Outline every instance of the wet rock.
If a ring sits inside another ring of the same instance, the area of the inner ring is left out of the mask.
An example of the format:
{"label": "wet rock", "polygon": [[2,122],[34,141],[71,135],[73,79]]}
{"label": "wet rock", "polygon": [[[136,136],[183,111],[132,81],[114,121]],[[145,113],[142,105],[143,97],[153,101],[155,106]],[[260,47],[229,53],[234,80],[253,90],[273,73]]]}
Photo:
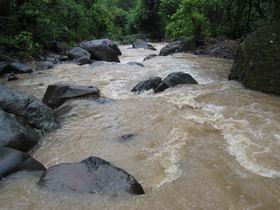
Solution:
{"label": "wet rock", "polygon": [[196,80],[193,77],[186,73],[182,72],[176,72],[169,74],[154,90],[155,93],[164,91],[165,90],[170,87],[173,87],[180,84],[198,84]]}
{"label": "wet rock", "polygon": [[24,92],[12,90],[12,89],[0,85],[0,107],[6,112],[11,113],[19,117],[21,117],[25,120],[27,124],[34,128],[45,131],[49,131],[54,129],[58,127],[58,125],[55,119],[53,111],[36,98],[33,96]]}
{"label": "wet rock", "polygon": [[148,46],[148,44],[143,40],[137,39],[132,43],[132,47],[138,49],[138,48],[142,48],[146,49]]}
{"label": "wet rock", "polygon": [[3,70],[7,73],[11,73],[11,72],[20,74],[25,73],[31,73],[34,71],[26,65],[21,63],[11,63]]}
{"label": "wet rock", "polygon": [[8,113],[4,111],[0,108],[0,147],[8,147],[20,150],[26,152],[31,149],[31,148],[37,144],[40,138],[39,134],[24,121],[24,119],[21,119],[15,116],[14,114]]}
{"label": "wet rock", "polygon": [[137,135],[135,134],[125,134],[127,135],[123,135],[119,137],[118,136],[118,140],[117,138],[118,142],[123,143],[128,142],[132,140],[133,140],[133,138]]}
{"label": "wet rock", "polygon": [[40,61],[42,62],[38,62],[37,65],[36,70],[46,70],[51,69],[56,65],[54,63],[47,61]]}
{"label": "wet rock", "polygon": [[131,65],[135,65],[143,67],[145,66],[141,63],[137,62],[129,62],[126,64]]}
{"label": "wet rock", "polygon": [[170,55],[170,54],[179,52],[183,52],[194,51],[196,48],[196,44],[194,40],[183,41],[179,40],[179,41],[172,42],[170,43],[166,46],[162,48],[159,55],[164,56]]}
{"label": "wet rock", "polygon": [[236,80],[242,82],[246,87],[251,89],[274,94],[280,95],[280,30],[280,21],[278,20],[273,23],[259,29],[246,38],[241,44],[240,46],[231,71],[229,77],[230,80]]}
{"label": "wet rock", "polygon": [[121,52],[116,43],[112,42],[111,40],[105,39],[101,39],[97,40],[87,41],[81,43],[80,46],[82,48],[89,52],[91,55],[91,59],[104,61],[111,62],[120,62],[118,55],[121,55]]}
{"label": "wet rock", "polygon": [[66,84],[55,84],[53,85],[49,85],[45,94],[42,101],[48,106],[54,109],[59,107],[60,106],[66,101],[70,99],[88,97],[92,97],[96,99],[96,98],[100,97],[100,93],[98,89],[96,87],[92,86],[74,86]]}
{"label": "wet rock", "polygon": [[48,55],[47,56],[46,60],[55,64],[59,64],[63,56],[58,54],[54,54],[52,53]]}
{"label": "wet rock", "polygon": [[140,93],[144,91],[147,91],[151,89],[155,89],[161,82],[161,78],[159,77],[151,77],[150,79],[143,81],[137,84],[132,90],[132,92],[136,92]]}
{"label": "wet rock", "polygon": [[92,63],[92,59],[91,61],[90,57],[82,56],[84,57],[81,57],[75,60],[77,61],[75,61],[78,65],[82,65],[91,64]]}
{"label": "wet rock", "polygon": [[105,97],[100,97],[96,99],[95,102],[97,102],[99,104],[106,104],[114,102],[114,99]]}
{"label": "wet rock", "polygon": [[70,58],[66,55],[65,55],[61,57],[60,60],[61,61],[68,61]]}
{"label": "wet rock", "polygon": [[132,44],[132,47],[138,49],[140,48],[152,50],[157,50],[150,44],[149,44],[145,41],[140,39],[136,39]]}
{"label": "wet rock", "polygon": [[8,64],[7,62],[0,62],[0,75],[4,75],[5,74],[10,72],[7,72],[7,68]]}
{"label": "wet rock", "polygon": [[9,81],[13,81],[18,80],[18,78],[15,74],[11,73],[6,75],[6,80]]}
{"label": "wet rock", "polygon": [[110,163],[104,160],[97,157],[90,157],[79,163],[66,163],[57,165],[50,168],[45,171],[42,176],[39,182],[39,185],[45,187],[54,191],[63,192],[75,192],[79,193],[102,194],[113,196],[125,193],[137,195],[144,194],[144,191],[142,187],[135,178],[122,169],[116,167]]}
{"label": "wet rock", "polygon": [[159,55],[155,54],[150,54],[152,55],[147,55],[149,56],[145,57],[143,61],[149,60]]}
{"label": "wet rock", "polygon": [[73,48],[73,49],[69,51],[68,56],[71,59],[75,60],[79,59],[83,57],[89,58],[90,60],[90,56],[91,56],[89,52],[88,51],[83,49],[79,47],[77,47]]}
{"label": "wet rock", "polygon": [[17,172],[20,171],[44,171],[46,170],[44,166],[39,162],[31,157],[27,154],[14,149],[8,148],[0,148],[0,179],[7,176]]}

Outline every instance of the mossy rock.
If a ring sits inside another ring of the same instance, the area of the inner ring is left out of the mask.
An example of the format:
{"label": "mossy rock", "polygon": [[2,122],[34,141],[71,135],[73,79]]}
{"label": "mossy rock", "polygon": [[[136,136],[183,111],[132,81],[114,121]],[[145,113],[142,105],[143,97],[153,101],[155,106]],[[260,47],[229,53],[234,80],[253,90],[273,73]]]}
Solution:
{"label": "mossy rock", "polygon": [[241,81],[247,88],[264,92],[269,93],[280,95],[280,21],[275,21],[275,22],[267,26],[261,28],[256,31],[246,38],[241,44],[238,51],[233,67],[229,76],[229,80],[234,80]]}

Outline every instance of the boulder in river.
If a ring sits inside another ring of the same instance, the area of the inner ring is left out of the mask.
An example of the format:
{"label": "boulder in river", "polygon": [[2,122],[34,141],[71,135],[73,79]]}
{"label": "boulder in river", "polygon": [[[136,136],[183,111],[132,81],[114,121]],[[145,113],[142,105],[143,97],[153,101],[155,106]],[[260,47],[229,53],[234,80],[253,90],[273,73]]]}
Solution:
{"label": "boulder in river", "polygon": [[162,48],[159,55],[161,56],[165,56],[169,55],[173,53],[182,52],[194,51],[196,48],[196,44],[195,40],[188,40],[186,41],[180,40],[178,41],[172,42],[167,45],[166,46]]}
{"label": "boulder in river", "polygon": [[141,67],[145,67],[144,66],[142,63],[137,62],[129,62],[126,64],[131,65],[136,65]]}
{"label": "boulder in river", "polygon": [[10,73],[5,75],[6,76],[6,80],[9,81],[13,81],[18,80],[18,78],[14,73]]}
{"label": "boulder in river", "polygon": [[87,51],[91,54],[91,59],[104,61],[111,62],[120,62],[118,56],[121,55],[121,52],[116,43],[112,42],[111,40],[105,39],[98,39],[100,40],[85,41],[81,43],[80,42],[80,47]]}
{"label": "boulder in river", "polygon": [[157,92],[161,92],[169,88],[169,87],[173,87],[180,84],[198,84],[196,80],[193,77],[186,73],[182,72],[176,72],[169,74],[155,89],[154,87],[154,92],[157,93]]}
{"label": "boulder in river", "polygon": [[14,114],[17,117],[24,119],[25,123],[34,128],[44,131],[49,131],[54,129],[58,127],[58,125],[55,119],[53,111],[39,100],[33,96],[24,92],[18,91],[13,90],[7,87],[0,85],[0,107],[6,112]]}
{"label": "boulder in river", "polygon": [[79,47],[75,47],[68,52],[68,56],[69,58],[74,60],[78,59],[82,57],[86,57],[90,58],[91,55],[90,54],[88,51]]}
{"label": "boulder in river", "polygon": [[138,49],[140,48],[152,50],[157,50],[150,44],[149,44],[145,41],[140,39],[136,39],[132,44],[132,47]]}
{"label": "boulder in river", "polygon": [[84,193],[97,194],[116,195],[125,193],[137,195],[144,194],[144,191],[142,187],[135,178],[122,169],[116,167],[110,163],[104,160],[97,157],[90,157],[79,163],[65,163],[54,166],[47,169],[43,174],[39,181],[39,185],[45,187],[54,191],[63,192],[73,192]]}
{"label": "boulder in river", "polygon": [[31,73],[34,71],[31,68],[24,64],[20,63],[19,63],[13,62],[15,63],[10,63],[2,70],[6,73],[11,73],[11,72],[20,74],[27,73]]}
{"label": "boulder in river", "polygon": [[233,66],[229,76],[229,80],[236,80],[242,82],[246,87],[251,89],[274,94],[280,95],[280,28],[280,20],[276,20],[271,24],[261,28],[254,32],[250,35],[241,43]]}
{"label": "boulder in river", "polygon": [[55,84],[53,85],[49,85],[45,94],[42,101],[48,106],[54,109],[59,107],[60,106],[65,102],[68,100],[76,98],[92,97],[96,99],[100,97],[100,93],[99,89],[93,86],[77,86],[65,84]]}
{"label": "boulder in river", "polygon": [[81,57],[77,59],[76,58],[76,62],[75,60],[76,64],[81,65],[91,64],[92,62],[93,61],[89,58],[91,57],[83,56]]}
{"label": "boulder in river", "polygon": [[20,171],[45,171],[45,167],[39,162],[31,157],[27,154],[14,149],[8,148],[0,148],[0,179],[7,176],[17,172]]}
{"label": "boulder in river", "polygon": [[161,78],[159,77],[152,77],[147,80],[141,82],[136,85],[132,90],[132,92],[136,92],[140,93],[144,91],[149,91],[147,90],[155,89],[161,82]]}
{"label": "boulder in river", "polygon": [[31,127],[21,118],[15,116],[14,114],[5,112],[0,107],[0,148],[3,147],[8,147],[16,149],[22,151],[26,152],[30,150],[31,148],[37,144],[40,138],[39,134]]}
{"label": "boulder in river", "polygon": [[8,64],[7,62],[0,62],[0,75],[2,75],[8,73],[10,72],[6,72]]}
{"label": "boulder in river", "polygon": [[38,62],[37,65],[36,70],[45,70],[52,69],[55,65],[55,64],[49,61],[40,61],[42,62]]}

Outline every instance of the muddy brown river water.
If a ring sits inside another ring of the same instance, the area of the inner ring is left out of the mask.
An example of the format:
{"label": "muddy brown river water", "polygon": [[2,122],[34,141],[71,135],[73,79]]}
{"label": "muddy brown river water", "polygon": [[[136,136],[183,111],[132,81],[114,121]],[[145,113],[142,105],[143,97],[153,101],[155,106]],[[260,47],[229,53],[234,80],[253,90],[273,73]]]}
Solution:
{"label": "muddy brown river water", "polygon": [[[114,99],[111,103],[99,104],[91,100],[74,100],[68,103],[74,108],[62,117],[62,127],[56,131],[45,136],[40,146],[32,155],[47,167],[66,162],[78,162],[92,155],[100,157],[129,172],[142,184],[146,194],[141,196],[111,198],[98,195],[54,193],[39,188],[36,183],[41,175],[21,173],[12,176],[0,184],[0,209],[23,210],[44,209],[112,209],[116,210],[133,209],[155,210],[159,209],[174,210],[197,209],[280,209],[280,97],[268,95],[245,89],[239,83],[226,80],[233,61],[221,59],[197,56],[189,54],[177,54],[165,57],[156,57],[143,63],[145,67],[124,64],[130,61],[142,62],[143,58],[154,51],[139,49],[127,49],[128,46],[122,46],[121,64],[108,64],[94,66],[69,64],[57,65],[55,69],[29,75],[20,75],[21,79],[7,84],[15,89],[25,90],[41,99],[48,85],[57,82],[64,82],[80,85],[96,85],[100,90],[102,95]],[[167,90],[159,95],[149,91],[141,95],[136,95],[130,91],[136,83],[152,76],[165,76],[174,71],[183,71],[190,74],[198,81],[199,85],[182,85]],[[126,134],[135,134],[134,138],[126,142],[119,142],[118,137]],[[163,44],[154,44],[159,50]]]}

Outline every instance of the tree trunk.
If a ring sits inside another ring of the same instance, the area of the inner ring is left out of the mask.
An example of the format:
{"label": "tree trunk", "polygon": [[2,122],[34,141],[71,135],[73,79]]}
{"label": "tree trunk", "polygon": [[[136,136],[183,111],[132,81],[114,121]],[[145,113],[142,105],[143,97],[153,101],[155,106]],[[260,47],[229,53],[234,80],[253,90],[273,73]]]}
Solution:
{"label": "tree trunk", "polygon": [[274,12],[274,19],[280,19],[280,0],[274,0],[275,9]]}

